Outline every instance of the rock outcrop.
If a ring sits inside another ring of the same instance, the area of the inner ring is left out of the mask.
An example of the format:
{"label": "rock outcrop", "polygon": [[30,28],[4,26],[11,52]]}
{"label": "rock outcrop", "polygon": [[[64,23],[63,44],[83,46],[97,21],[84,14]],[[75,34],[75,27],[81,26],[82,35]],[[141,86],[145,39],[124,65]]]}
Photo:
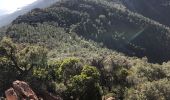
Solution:
{"label": "rock outcrop", "polygon": [[13,88],[11,88],[5,91],[6,99],[9,100],[18,100],[18,97],[16,93]]}
{"label": "rock outcrop", "polygon": [[5,91],[6,99],[9,100],[18,100],[22,99],[23,100],[27,99],[32,100],[38,100],[38,98],[35,93],[34,93],[30,87],[26,82],[20,81],[16,80],[18,81],[14,81],[13,84],[13,88],[11,88]]}
{"label": "rock outcrop", "polygon": [[64,100],[59,96],[55,96],[47,91],[40,91],[39,96],[40,96],[39,98],[26,82],[22,81],[17,81],[19,80],[15,81],[12,83],[12,87],[5,91],[6,100]]}

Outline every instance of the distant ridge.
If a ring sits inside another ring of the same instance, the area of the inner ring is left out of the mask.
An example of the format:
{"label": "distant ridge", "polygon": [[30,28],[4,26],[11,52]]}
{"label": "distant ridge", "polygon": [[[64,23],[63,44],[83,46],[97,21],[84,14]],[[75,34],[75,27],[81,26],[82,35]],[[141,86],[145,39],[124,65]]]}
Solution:
{"label": "distant ridge", "polygon": [[59,0],[37,0],[37,1],[33,3],[28,5],[29,6],[26,6],[15,12],[11,14],[5,15],[1,17],[0,18],[0,27],[4,26],[9,24],[20,15],[22,15],[30,11],[35,8],[44,8],[49,6],[53,4]]}

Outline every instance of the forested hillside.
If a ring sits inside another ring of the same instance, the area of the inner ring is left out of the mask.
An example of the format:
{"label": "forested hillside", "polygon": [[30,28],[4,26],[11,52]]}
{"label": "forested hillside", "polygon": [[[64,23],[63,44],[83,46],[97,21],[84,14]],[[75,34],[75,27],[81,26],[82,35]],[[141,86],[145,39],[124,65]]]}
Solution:
{"label": "forested hillside", "polygon": [[170,20],[169,22],[170,12],[170,1],[168,0],[148,0],[150,1],[146,0],[122,0],[125,6],[132,11],[139,13],[145,16],[155,20],[159,22],[168,26],[170,26]]}
{"label": "forested hillside", "polygon": [[[169,23],[161,16],[157,15],[153,12],[152,16],[144,14],[148,12],[140,12],[140,6],[136,6],[142,2],[147,2],[143,0],[134,1],[130,0],[62,0],[47,8],[41,9],[37,8],[24,15],[20,16],[11,23],[11,25],[4,27],[0,29],[1,34],[0,51],[0,88],[0,95],[5,96],[4,91],[8,89],[13,81],[17,80],[21,80],[29,83],[39,98],[40,97],[44,98],[44,93],[49,93],[60,97],[64,100],[107,100],[110,96],[116,100],[170,100],[170,83],[169,79],[170,75],[170,65],[168,61],[170,60],[170,32]],[[154,0],[150,0],[148,4],[152,4]],[[157,8],[161,13],[161,8]],[[153,17],[153,16],[157,16],[157,18]],[[158,4],[159,2],[154,1]]]}
{"label": "forested hillside", "polygon": [[[75,1],[77,0],[70,0],[72,1],[67,1],[63,3],[58,3],[48,8],[44,9],[36,9],[25,15],[19,17],[13,21],[13,24],[17,24],[25,23],[33,25],[37,23],[42,23],[46,22],[56,26],[66,28],[67,31],[76,32],[79,36],[83,36],[84,38],[93,40],[99,43],[103,43],[105,47],[122,52],[131,56],[136,56],[140,57],[147,56],[150,62],[161,62],[166,61],[170,58],[169,49],[170,49],[169,44],[170,40],[169,39],[169,32],[170,34],[169,28],[162,24],[158,22],[143,16],[137,13],[132,12],[124,7],[123,5],[119,3],[109,2],[101,0],[93,1],[95,0],[86,0],[88,1],[81,0]],[[157,52],[162,52],[160,53]]]}

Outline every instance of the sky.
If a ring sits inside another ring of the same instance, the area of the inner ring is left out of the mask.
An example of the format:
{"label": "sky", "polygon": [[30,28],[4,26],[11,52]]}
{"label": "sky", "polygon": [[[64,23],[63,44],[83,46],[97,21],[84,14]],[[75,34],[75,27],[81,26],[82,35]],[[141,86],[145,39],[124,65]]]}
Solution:
{"label": "sky", "polygon": [[0,16],[4,15],[5,14],[9,14],[14,12],[25,6],[34,2],[38,0],[0,0]]}

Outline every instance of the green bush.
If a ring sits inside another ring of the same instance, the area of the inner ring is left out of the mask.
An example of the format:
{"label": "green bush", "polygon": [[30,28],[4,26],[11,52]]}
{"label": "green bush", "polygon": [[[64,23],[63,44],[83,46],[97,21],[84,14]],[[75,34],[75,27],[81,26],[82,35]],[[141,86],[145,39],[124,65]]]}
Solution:
{"label": "green bush", "polygon": [[148,82],[146,82],[142,84],[137,85],[136,88],[134,88],[128,89],[127,95],[126,96],[126,100],[168,100],[170,97],[170,81],[167,79],[162,79],[158,81]]}

